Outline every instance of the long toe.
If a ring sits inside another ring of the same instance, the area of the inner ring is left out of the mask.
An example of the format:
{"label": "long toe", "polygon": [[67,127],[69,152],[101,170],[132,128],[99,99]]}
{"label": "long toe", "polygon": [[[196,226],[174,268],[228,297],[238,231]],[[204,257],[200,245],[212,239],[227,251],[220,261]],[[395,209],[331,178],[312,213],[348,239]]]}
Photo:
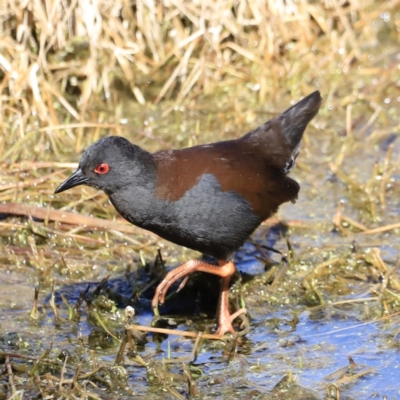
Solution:
{"label": "long toe", "polygon": [[244,307],[232,314],[229,314],[229,312],[224,312],[220,313],[217,331],[216,332],[217,335],[223,335],[228,332],[232,333],[236,333],[232,325],[232,323],[239,315],[247,313],[247,311]]}
{"label": "long toe", "polygon": [[231,276],[235,270],[234,263],[229,262],[219,266],[211,265],[202,261],[196,260],[189,260],[189,261],[169,272],[158,286],[152,301],[152,307],[156,308],[159,304],[163,304],[165,299],[166,294],[171,285],[180,279],[185,278],[179,287],[178,291],[183,288],[187,281],[187,277],[193,272],[200,271],[210,273],[221,277],[222,278],[226,278]]}
{"label": "long toe", "polygon": [[179,289],[179,290],[185,285],[187,277],[198,268],[199,261],[191,260],[180,266],[170,271],[161,282],[156,289],[155,294],[152,301],[152,307],[155,308],[160,304],[164,304],[166,294],[171,285],[180,279],[185,278]]}
{"label": "long toe", "polygon": [[231,323],[229,321],[225,321],[224,323],[218,325],[218,328],[216,332],[214,333],[217,335],[221,335],[221,336],[229,332],[235,334],[236,332],[233,327]]}

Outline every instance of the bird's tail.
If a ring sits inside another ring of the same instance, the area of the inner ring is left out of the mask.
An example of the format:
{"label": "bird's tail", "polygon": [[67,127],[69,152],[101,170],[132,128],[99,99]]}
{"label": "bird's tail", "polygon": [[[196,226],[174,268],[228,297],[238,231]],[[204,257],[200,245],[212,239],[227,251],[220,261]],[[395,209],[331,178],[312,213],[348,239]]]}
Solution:
{"label": "bird's tail", "polygon": [[315,91],[284,112],[278,117],[282,125],[282,130],[292,152],[296,152],[296,150],[300,144],[304,132],[307,125],[314,117],[317,113],[321,104],[322,99],[319,91]]}
{"label": "bird's tail", "polygon": [[253,154],[264,158],[268,164],[282,170],[284,173],[288,173],[294,165],[294,162],[299,152],[302,137],[307,125],[318,112],[322,100],[319,91],[315,91],[285,111],[280,115],[267,122],[244,136],[240,139],[250,148]]}

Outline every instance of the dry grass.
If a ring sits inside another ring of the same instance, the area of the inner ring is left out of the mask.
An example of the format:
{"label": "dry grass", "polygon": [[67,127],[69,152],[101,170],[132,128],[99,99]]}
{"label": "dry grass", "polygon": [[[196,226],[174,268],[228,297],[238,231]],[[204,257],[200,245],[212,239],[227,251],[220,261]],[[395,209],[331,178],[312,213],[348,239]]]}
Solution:
{"label": "dry grass", "polygon": [[[24,1],[3,0],[0,17],[0,161],[10,165],[18,161],[57,161],[65,155],[79,153],[89,144],[107,132],[126,134],[132,130],[136,137],[167,147],[177,136],[174,131],[163,139],[153,133],[151,125],[140,129],[119,125],[126,118],[121,108],[121,101],[130,97],[133,111],[140,110],[136,105],[146,104],[149,109],[162,100],[170,100],[164,115],[183,102],[196,110],[194,100],[214,98],[231,104],[234,97],[236,113],[230,128],[255,119],[242,103],[271,102],[290,92],[290,99],[297,99],[317,87],[323,91],[326,107],[331,109],[347,107],[350,122],[352,104],[365,102],[373,110],[370,120],[362,126],[366,131],[384,113],[380,97],[370,91],[368,84],[375,80],[374,86],[384,87],[382,95],[393,92],[396,79],[396,63],[389,64],[382,72],[378,58],[371,61],[370,49],[380,43],[380,37],[399,40],[399,19],[394,16],[400,9],[397,0],[380,2],[352,0],[345,2],[339,0],[311,1],[264,1],[260,0],[216,1],[97,1]],[[351,125],[345,128],[349,137],[331,168],[340,175],[339,167],[347,148],[352,145]],[[3,196],[8,184],[16,183],[5,176],[2,181],[0,200],[7,201],[13,195]],[[379,59],[394,59],[397,48],[385,48]],[[116,124],[105,124],[104,119],[114,120]],[[360,65],[359,71],[356,80],[353,74]],[[329,128],[333,131],[337,128],[334,122]]]}
{"label": "dry grass", "polygon": [[214,95],[217,89],[230,92],[233,85],[248,85],[257,91],[259,101],[275,97],[285,87],[295,97],[316,84],[322,70],[335,59],[345,74],[355,59],[363,56],[365,48],[379,43],[378,31],[372,23],[383,13],[392,13],[398,6],[397,0],[384,2],[327,0],[319,2],[269,1],[256,0],[220,1],[116,1],[29,1],[23,2],[4,0],[5,7],[1,11],[0,39],[2,80],[0,91],[3,101],[23,114],[33,110],[46,125],[59,125],[56,109],[63,109],[72,121],[84,121],[94,95],[113,103],[115,87],[127,89],[140,104],[172,98],[178,102],[203,95]]}

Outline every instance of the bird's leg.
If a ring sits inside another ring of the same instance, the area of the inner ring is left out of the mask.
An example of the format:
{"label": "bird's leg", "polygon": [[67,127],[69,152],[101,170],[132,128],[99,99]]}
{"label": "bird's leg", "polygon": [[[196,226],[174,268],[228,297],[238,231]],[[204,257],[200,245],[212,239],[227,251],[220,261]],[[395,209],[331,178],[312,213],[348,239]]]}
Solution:
{"label": "bird's leg", "polygon": [[232,325],[233,320],[242,314],[247,312],[246,308],[241,308],[233,314],[229,314],[229,285],[231,277],[235,271],[235,267],[232,261],[228,262],[220,260],[218,262],[221,268],[226,268],[228,265],[232,270],[231,274],[221,278],[221,284],[219,304],[218,315],[218,326],[216,334],[222,335],[227,332],[236,333]]}
{"label": "bird's leg", "polygon": [[164,304],[166,293],[171,285],[178,280],[182,278],[186,280],[188,275],[194,272],[206,272],[221,277],[221,288],[218,315],[218,326],[217,333],[222,335],[227,332],[235,333],[231,322],[239,315],[246,312],[246,309],[241,309],[231,315],[229,312],[229,284],[231,276],[235,273],[235,264],[231,261],[226,261],[218,260],[219,266],[212,265],[202,261],[194,260],[190,260],[181,266],[170,271],[158,286],[152,301],[152,307],[156,308],[159,303]]}

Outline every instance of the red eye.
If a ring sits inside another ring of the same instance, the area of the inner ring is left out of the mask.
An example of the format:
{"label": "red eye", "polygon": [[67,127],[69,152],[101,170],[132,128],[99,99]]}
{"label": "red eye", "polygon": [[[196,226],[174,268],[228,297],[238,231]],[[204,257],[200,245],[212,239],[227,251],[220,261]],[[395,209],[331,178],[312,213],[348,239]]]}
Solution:
{"label": "red eye", "polygon": [[105,163],[102,163],[97,166],[94,171],[99,174],[104,174],[108,173],[109,169],[109,165]]}

